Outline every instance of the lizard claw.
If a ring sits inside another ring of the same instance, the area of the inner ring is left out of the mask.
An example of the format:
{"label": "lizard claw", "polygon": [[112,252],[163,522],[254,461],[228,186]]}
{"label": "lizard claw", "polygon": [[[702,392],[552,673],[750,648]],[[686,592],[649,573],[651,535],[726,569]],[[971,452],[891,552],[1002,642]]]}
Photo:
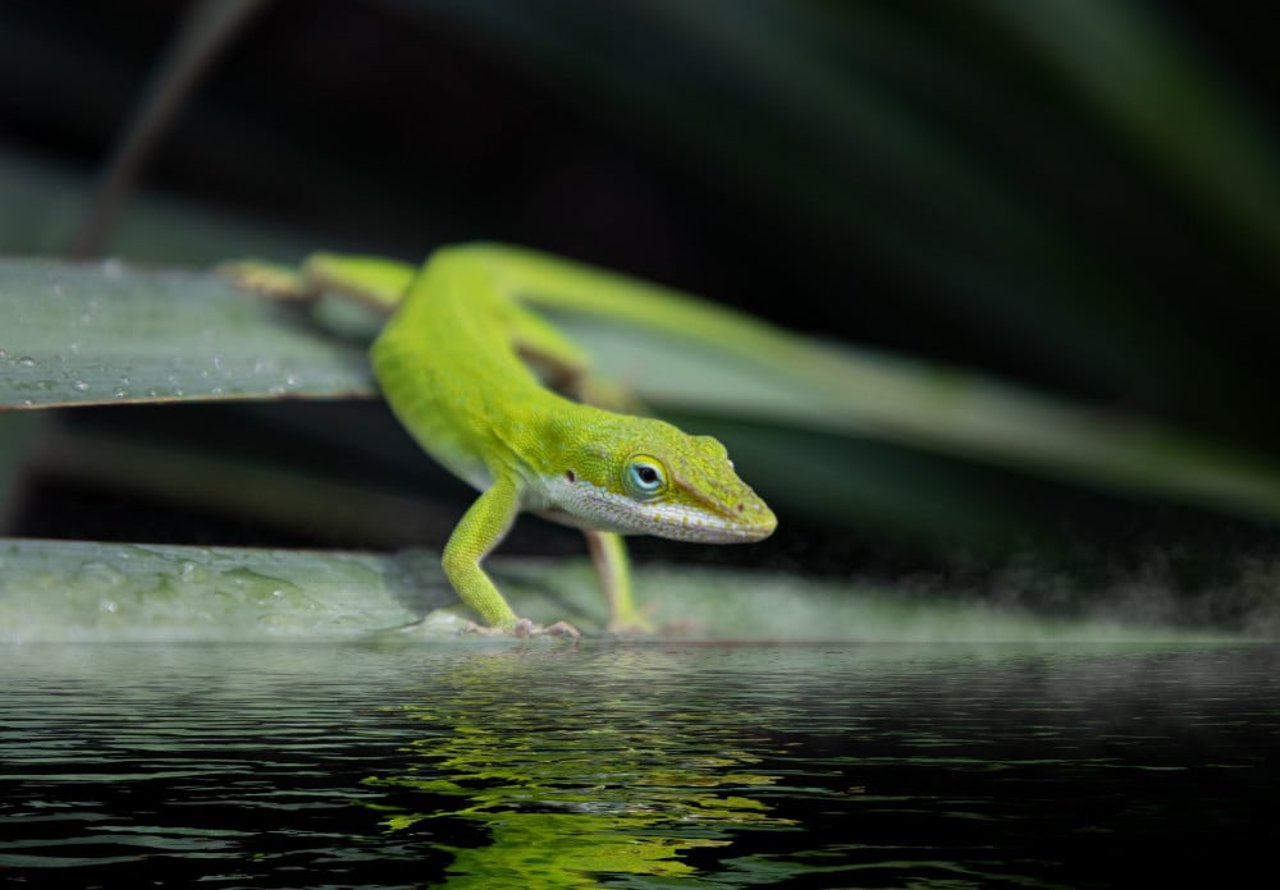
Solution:
{"label": "lizard claw", "polygon": [[537,629],[536,633],[554,636],[563,636],[572,639],[576,642],[580,640],[581,634],[576,627],[564,621],[558,621],[545,628],[541,628]]}
{"label": "lizard claw", "polygon": [[524,618],[519,620],[512,632],[518,638],[527,638],[535,636],[561,636],[572,639],[575,643],[581,639],[581,634],[576,627],[564,621],[558,621],[546,627],[542,627],[534,623],[531,619]]}
{"label": "lizard claw", "polygon": [[546,627],[539,626],[529,618],[520,618],[510,630],[485,626],[469,621],[461,631],[465,633],[474,633],[485,636],[510,635],[520,639],[526,639],[538,636],[559,636],[572,639],[575,643],[581,639],[581,633],[574,626],[564,621],[558,621]]}

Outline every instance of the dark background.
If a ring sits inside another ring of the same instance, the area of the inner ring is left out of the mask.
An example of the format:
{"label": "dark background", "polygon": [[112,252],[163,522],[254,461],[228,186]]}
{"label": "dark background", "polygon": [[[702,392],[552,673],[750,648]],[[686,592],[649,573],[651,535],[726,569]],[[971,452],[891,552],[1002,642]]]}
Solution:
{"label": "dark background", "polygon": [[[367,2],[275,0],[237,33],[158,144],[107,252],[153,262],[200,264],[247,251],[291,260],[316,247],[375,251],[418,260],[439,244],[481,238],[526,244],[679,287],[812,334],[976,370],[1125,416],[1148,418],[1269,458],[1279,443],[1276,279],[1280,273],[1280,167],[1276,162],[1277,13],[1268,4],[1217,2],[896,2],[597,0]],[[1182,619],[1235,623],[1275,587],[1256,578],[1273,555],[1274,520],[1163,502],[871,440],[818,443],[848,455],[884,488],[864,504],[786,504],[786,467],[774,466],[761,493],[786,505],[778,538],[763,546],[728,550],[637,542],[642,557],[743,562],[805,572],[879,575],[904,585],[1033,599],[1047,609],[1103,598],[1134,579],[1176,590],[1188,608]],[[83,410],[57,420],[63,435],[102,434],[256,459],[423,497],[430,523],[398,536],[227,511],[36,461],[10,531],[34,535],[214,543],[435,546],[468,495],[414,453],[378,405]],[[65,253],[89,189],[191,3],[0,1],[0,156],[12,220],[0,225],[0,248],[10,253]],[[572,552],[578,543],[536,523],[522,523],[511,550]],[[169,225],[147,238],[145,219],[181,211],[205,226]],[[929,495],[941,478],[977,493],[967,502]],[[742,437],[768,435],[744,423]]]}

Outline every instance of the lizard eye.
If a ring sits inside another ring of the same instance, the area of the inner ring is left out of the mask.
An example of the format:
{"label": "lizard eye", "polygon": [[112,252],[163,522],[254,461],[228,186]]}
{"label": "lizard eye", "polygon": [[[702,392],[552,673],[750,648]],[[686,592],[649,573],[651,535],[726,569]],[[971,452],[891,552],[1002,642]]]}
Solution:
{"label": "lizard eye", "polygon": [[656,459],[641,455],[631,459],[626,468],[624,480],[628,492],[638,499],[649,499],[660,493],[665,486],[665,474],[661,465]]}

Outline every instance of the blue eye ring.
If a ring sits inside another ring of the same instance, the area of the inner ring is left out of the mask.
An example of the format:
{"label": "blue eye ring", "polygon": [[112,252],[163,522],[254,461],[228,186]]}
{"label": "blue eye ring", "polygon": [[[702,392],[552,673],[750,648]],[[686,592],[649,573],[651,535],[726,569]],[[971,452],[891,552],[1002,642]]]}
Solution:
{"label": "blue eye ring", "polygon": [[666,485],[666,475],[663,466],[657,459],[644,455],[638,455],[628,461],[624,475],[624,482],[629,492],[638,499],[646,499],[654,497],[663,491]]}

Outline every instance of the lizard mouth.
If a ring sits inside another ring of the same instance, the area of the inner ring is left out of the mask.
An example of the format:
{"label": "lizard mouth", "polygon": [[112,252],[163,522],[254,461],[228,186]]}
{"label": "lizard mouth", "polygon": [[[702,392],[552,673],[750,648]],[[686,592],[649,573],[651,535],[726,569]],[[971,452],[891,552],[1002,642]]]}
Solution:
{"label": "lizard mouth", "polygon": [[762,540],[770,536],[776,528],[776,519],[768,508],[761,505],[752,510],[750,520],[746,521],[735,516],[729,517],[694,509],[677,507],[655,510],[644,531],[655,536],[698,543],[748,543]]}
{"label": "lizard mouth", "polygon": [[718,528],[703,528],[696,530],[689,534],[658,532],[660,536],[669,537],[694,543],[703,543],[724,544],[757,542],[770,536],[774,530],[774,526],[745,527],[737,526]]}

